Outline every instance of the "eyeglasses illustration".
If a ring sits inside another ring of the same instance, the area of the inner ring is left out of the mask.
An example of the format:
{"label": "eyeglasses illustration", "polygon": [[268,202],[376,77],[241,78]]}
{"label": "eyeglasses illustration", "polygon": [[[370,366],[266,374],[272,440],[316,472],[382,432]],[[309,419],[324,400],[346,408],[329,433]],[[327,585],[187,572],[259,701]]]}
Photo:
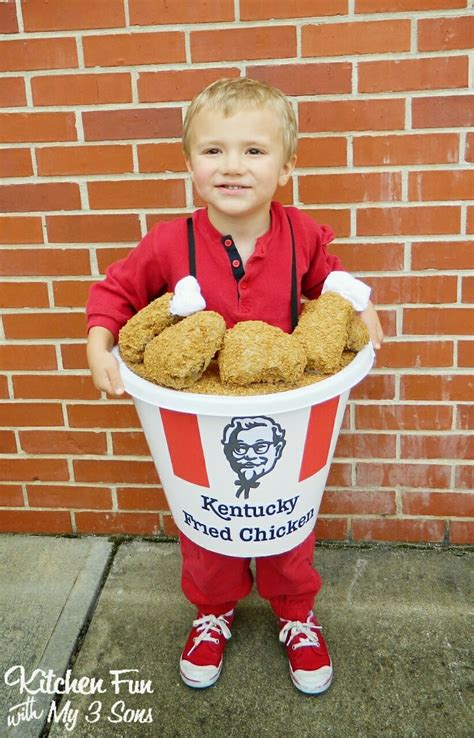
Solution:
{"label": "eyeglasses illustration", "polygon": [[267,453],[269,449],[273,444],[269,442],[260,441],[253,444],[248,444],[241,442],[239,442],[232,447],[232,451],[233,455],[238,457],[242,457],[248,454],[249,450],[252,449],[256,455],[262,455]]}

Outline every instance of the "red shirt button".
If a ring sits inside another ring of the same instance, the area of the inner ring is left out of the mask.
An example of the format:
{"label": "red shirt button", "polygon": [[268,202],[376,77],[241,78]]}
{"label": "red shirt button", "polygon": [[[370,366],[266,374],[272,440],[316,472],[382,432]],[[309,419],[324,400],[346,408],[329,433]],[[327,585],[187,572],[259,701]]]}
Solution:
{"label": "red shirt button", "polygon": [[235,269],[236,268],[240,266],[240,261],[236,259],[232,261],[232,265]]}
{"label": "red shirt button", "polygon": [[225,239],[224,244],[227,248],[228,247],[232,246],[232,240],[230,239]]}

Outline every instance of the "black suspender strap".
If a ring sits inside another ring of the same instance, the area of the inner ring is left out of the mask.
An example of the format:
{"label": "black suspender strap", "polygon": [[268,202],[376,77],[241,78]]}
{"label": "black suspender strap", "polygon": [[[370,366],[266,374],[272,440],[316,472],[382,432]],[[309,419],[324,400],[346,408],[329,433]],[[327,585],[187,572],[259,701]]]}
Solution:
{"label": "black suspender strap", "polygon": [[[291,276],[291,321],[292,331],[295,329],[298,322],[299,313],[298,306],[297,268],[296,261],[296,249],[293,228],[290,218],[287,215],[291,235],[292,253]],[[197,278],[196,267],[196,253],[194,231],[192,218],[187,218],[188,246],[189,274]]]}
{"label": "black suspender strap", "polygon": [[290,229],[292,245],[292,255],[291,278],[291,319],[292,331],[296,328],[298,321],[299,314],[298,305],[297,269],[296,260],[296,251],[293,227],[289,216],[287,216]]}
{"label": "black suspender strap", "polygon": [[189,270],[190,275],[196,277],[196,256],[195,241],[192,217],[187,218],[188,244],[188,248]]}

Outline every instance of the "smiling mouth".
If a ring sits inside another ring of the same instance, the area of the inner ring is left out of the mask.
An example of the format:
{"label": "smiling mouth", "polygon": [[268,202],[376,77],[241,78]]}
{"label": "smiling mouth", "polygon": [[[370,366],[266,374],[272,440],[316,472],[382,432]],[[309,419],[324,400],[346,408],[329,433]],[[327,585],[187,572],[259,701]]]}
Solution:
{"label": "smiling mouth", "polygon": [[247,187],[238,185],[219,185],[218,188],[223,189],[231,190],[236,191],[240,190],[247,189]]}

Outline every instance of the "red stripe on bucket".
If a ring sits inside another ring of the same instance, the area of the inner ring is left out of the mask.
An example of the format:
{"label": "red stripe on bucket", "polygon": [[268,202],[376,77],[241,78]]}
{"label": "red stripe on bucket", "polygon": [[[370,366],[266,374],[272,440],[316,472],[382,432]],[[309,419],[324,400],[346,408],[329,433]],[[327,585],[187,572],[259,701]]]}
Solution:
{"label": "red stripe on bucket", "polygon": [[299,479],[300,482],[315,474],[326,465],[333,432],[334,424],[339,401],[339,397],[334,397],[327,401],[313,406],[310,412],[309,420]]}
{"label": "red stripe on bucket", "polygon": [[174,474],[178,477],[194,484],[209,488],[209,483],[197,416],[193,414],[183,413],[165,409],[160,409],[164,430]]}

